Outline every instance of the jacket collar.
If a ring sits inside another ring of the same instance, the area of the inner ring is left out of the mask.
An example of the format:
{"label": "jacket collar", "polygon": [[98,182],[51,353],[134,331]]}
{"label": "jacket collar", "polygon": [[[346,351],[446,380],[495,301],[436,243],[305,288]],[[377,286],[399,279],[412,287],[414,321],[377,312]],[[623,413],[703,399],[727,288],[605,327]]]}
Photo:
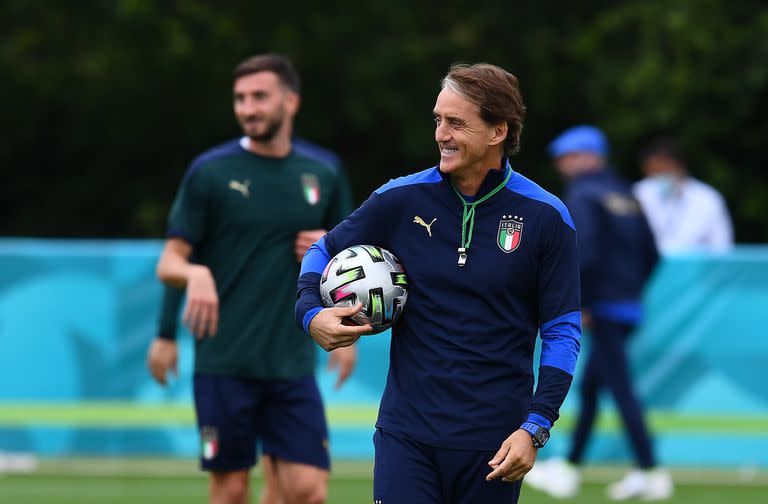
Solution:
{"label": "jacket collar", "polygon": [[[483,197],[497,187],[506,177],[508,173],[512,170],[508,158],[503,157],[501,161],[501,165],[497,168],[490,169],[487,173],[476,195],[467,200],[475,200]],[[450,183],[450,175],[442,172],[438,163],[436,168],[445,183]]]}

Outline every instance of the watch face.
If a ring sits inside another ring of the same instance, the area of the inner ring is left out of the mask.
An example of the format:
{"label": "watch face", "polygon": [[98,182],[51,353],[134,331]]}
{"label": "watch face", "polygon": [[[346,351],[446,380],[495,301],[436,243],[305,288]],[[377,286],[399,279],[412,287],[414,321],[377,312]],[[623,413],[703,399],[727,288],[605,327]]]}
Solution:
{"label": "watch face", "polygon": [[541,426],[534,424],[530,422],[525,422],[522,427],[524,430],[528,431],[532,438],[535,447],[540,448],[544,446],[550,438],[550,434],[549,430]]}

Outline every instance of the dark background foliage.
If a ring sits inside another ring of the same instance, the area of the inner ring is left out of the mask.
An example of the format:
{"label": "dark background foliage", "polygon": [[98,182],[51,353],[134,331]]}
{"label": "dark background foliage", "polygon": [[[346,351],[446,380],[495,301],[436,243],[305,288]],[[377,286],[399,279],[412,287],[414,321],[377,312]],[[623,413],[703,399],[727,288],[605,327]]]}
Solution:
{"label": "dark background foliage", "polygon": [[694,174],[722,190],[734,217],[738,242],[768,242],[768,156],[763,145],[768,139],[768,8],[760,1],[679,0],[490,2],[389,0],[385,2],[318,1],[250,2],[106,0],[88,2],[5,0],[1,8],[0,103],[4,116],[0,160],[5,177],[0,189],[0,234],[10,236],[91,237],[161,237],[169,205],[189,161],[203,150],[240,133],[231,113],[231,70],[243,57],[271,50],[289,55],[301,70],[305,85],[297,133],[335,150],[343,157],[358,202],[387,179],[433,165],[437,159],[431,112],[440,79],[452,62],[488,61],[504,67],[519,77],[528,109],[521,153],[512,161],[515,168],[557,194],[561,188],[546,156],[546,144],[563,128],[588,121],[604,127],[612,143],[615,168],[633,180],[639,178],[636,152],[646,137],[661,132],[678,135]]}

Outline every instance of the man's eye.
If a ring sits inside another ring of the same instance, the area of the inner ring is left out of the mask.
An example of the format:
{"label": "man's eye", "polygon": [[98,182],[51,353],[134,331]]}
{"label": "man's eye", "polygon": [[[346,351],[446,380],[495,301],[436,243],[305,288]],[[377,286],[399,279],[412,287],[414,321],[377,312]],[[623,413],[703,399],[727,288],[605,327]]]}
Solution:
{"label": "man's eye", "polygon": [[436,124],[440,124],[441,120],[439,117],[433,117],[433,119],[435,123]]}

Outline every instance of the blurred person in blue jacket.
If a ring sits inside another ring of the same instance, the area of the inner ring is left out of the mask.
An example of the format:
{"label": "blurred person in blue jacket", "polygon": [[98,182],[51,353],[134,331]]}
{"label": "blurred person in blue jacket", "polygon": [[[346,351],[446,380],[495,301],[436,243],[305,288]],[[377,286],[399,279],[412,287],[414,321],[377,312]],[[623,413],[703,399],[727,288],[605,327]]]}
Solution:
{"label": "blurred person in blue jacket", "polygon": [[549,151],[559,172],[568,181],[564,201],[572,216],[576,227],[580,260],[582,295],[582,325],[590,330],[592,344],[580,388],[581,408],[567,459],[555,458],[537,463],[526,478],[527,483],[556,497],[570,497],[577,494],[580,484],[580,467],[598,411],[599,391],[606,389],[612,394],[631,443],[637,467],[607,489],[608,498],[619,500],[639,497],[649,500],[663,499],[672,496],[673,486],[669,472],[658,468],[642,406],[634,390],[627,354],[627,342],[642,317],[641,295],[659,257],[650,228],[638,202],[633,196],[630,184],[607,167],[608,143],[602,131],[593,126],[583,125],[567,129],[550,144]]}
{"label": "blurred person in blue jacket", "polygon": [[685,158],[674,139],[663,137],[652,141],[640,152],[639,163],[645,178],[634,185],[633,190],[647,217],[660,251],[664,255],[689,252],[725,252],[733,247],[733,232],[731,220],[725,200],[715,188],[689,175]]}

